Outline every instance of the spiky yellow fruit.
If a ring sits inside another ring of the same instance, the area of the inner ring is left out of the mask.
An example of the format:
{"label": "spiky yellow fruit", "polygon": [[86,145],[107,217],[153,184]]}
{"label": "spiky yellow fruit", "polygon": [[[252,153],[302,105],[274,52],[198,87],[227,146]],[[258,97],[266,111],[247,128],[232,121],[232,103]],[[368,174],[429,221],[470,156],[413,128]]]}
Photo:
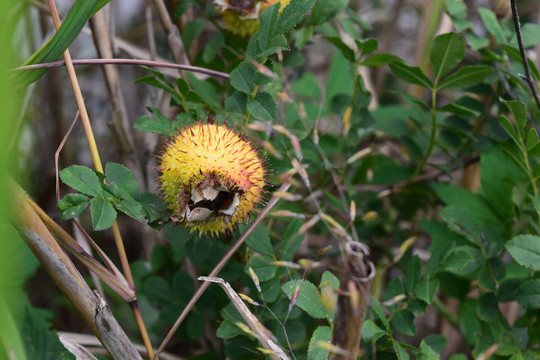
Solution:
{"label": "spiky yellow fruit", "polygon": [[280,15],[283,8],[289,4],[290,0],[264,0],[260,1],[232,0],[215,0],[214,2],[220,7],[225,27],[229,31],[240,36],[245,37],[253,35],[259,28],[260,20],[259,22],[260,13],[267,8],[279,2],[281,3]]}
{"label": "spiky yellow fruit", "polygon": [[248,139],[229,129],[223,124],[196,123],[181,130],[168,144],[161,156],[161,163],[159,167],[161,174],[159,178],[164,198],[173,214],[172,219],[202,233],[210,232],[214,234],[229,232],[240,222],[246,221],[248,216],[263,199],[266,172],[261,158]]}

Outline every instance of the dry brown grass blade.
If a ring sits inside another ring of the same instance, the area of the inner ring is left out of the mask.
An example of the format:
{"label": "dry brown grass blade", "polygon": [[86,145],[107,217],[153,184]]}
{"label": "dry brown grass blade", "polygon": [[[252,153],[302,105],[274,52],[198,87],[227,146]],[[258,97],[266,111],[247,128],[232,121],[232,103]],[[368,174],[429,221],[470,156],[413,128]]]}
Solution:
{"label": "dry brown grass blade", "polygon": [[215,283],[221,286],[224,290],[234,306],[246,322],[250,329],[255,335],[263,347],[268,350],[268,354],[271,359],[278,360],[284,360],[289,358],[278,344],[271,339],[273,336],[268,329],[263,326],[260,322],[244,303],[240,297],[232,288],[229,283],[225,282],[222,278],[201,276],[198,279],[202,281]]}
{"label": "dry brown grass blade", "polygon": [[104,346],[115,359],[141,359],[125,333],[111,313],[109,308],[97,292],[93,292],[68,257],[64,252],[38,214],[21,191],[14,191],[14,202],[15,206],[13,223],[15,228],[27,244],[49,275],[74,306],[90,329],[96,334]]}
{"label": "dry brown grass blade", "polygon": [[369,305],[369,296],[371,288],[371,284],[375,275],[375,268],[373,264],[369,259],[369,250],[365,245],[351,241],[346,243],[345,250],[345,259],[344,270],[340,282],[340,289],[342,293],[338,297],[332,334],[331,344],[337,348],[345,351],[331,353],[328,359],[352,360],[357,359],[359,351],[362,330],[366,312]]}
{"label": "dry brown grass blade", "polygon": [[57,224],[34,202],[29,198],[19,186],[14,183],[12,185],[12,193],[15,195],[16,203],[30,207],[34,213],[38,216],[42,224],[52,231],[65,248],[69,251],[91,271],[95,273],[99,278],[107,284],[119,295],[125,300],[131,303],[135,298],[135,292],[131,289],[126,280],[108,257],[94,244],[92,244],[99,254],[110,268],[110,270],[106,268],[89,254],[62,228]]}

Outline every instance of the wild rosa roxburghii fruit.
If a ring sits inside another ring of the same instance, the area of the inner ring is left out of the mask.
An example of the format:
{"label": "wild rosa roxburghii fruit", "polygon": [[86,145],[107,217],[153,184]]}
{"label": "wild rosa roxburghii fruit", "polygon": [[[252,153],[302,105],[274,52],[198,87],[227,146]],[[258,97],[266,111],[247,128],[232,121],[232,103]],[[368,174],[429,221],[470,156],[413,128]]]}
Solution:
{"label": "wild rosa roxburghii fruit", "polygon": [[247,221],[248,216],[263,199],[266,171],[259,153],[245,137],[223,125],[198,122],[179,131],[178,135],[171,139],[161,157],[161,163],[159,167],[161,174],[159,178],[164,198],[173,214],[171,220],[182,223],[189,227],[191,231],[197,230],[201,233],[211,232],[213,234],[231,232],[238,223]]}
{"label": "wild rosa roxburghii fruit", "polygon": [[214,0],[214,3],[220,7],[221,12],[224,22],[225,28],[229,31],[240,36],[245,37],[253,35],[259,28],[259,22],[260,13],[267,8],[279,2],[281,3],[280,15],[283,8],[289,4],[290,0],[264,0],[260,1],[256,0]]}

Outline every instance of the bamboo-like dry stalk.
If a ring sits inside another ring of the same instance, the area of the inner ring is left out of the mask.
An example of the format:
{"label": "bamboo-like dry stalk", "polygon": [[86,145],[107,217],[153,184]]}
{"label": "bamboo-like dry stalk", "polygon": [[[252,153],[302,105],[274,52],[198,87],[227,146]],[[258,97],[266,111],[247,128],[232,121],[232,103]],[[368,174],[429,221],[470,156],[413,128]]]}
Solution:
{"label": "bamboo-like dry stalk", "polygon": [[337,353],[330,353],[329,359],[352,360],[356,359],[358,355],[363,325],[367,309],[369,305],[369,297],[372,281],[375,275],[375,267],[369,258],[369,249],[364,245],[360,243],[350,241],[345,244],[345,259],[344,270],[340,282],[340,287],[341,293],[338,297],[332,333],[331,344],[337,348],[344,350]]}
{"label": "bamboo-like dry stalk", "polygon": [[16,229],[52,279],[75,307],[87,325],[95,334],[114,359],[142,359],[112,314],[106,303],[97,292],[93,292],[68,257],[64,252],[36,211],[20,192],[14,192],[14,198],[15,205],[13,222]]}

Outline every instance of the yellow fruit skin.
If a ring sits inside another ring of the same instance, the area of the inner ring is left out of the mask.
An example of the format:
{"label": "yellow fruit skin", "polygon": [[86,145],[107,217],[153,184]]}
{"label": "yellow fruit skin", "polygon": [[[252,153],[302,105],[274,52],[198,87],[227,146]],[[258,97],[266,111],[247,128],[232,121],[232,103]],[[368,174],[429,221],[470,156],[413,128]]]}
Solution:
{"label": "yellow fruit skin", "polygon": [[[258,18],[260,14],[258,14],[256,19],[248,19],[245,15],[233,10],[227,9],[222,12],[222,16],[224,21],[225,28],[232,33],[242,37],[247,37],[253,35],[257,30],[258,32],[260,22]],[[281,3],[280,15],[285,6],[289,4],[290,0],[267,0],[265,1],[260,1],[260,10],[261,12],[267,8],[279,2]]]}
{"label": "yellow fruit skin", "polygon": [[[201,233],[210,232],[214,234],[229,232],[240,222],[245,222],[248,218],[249,213],[254,210],[257,204],[262,202],[265,182],[266,171],[258,152],[252,147],[251,142],[230,129],[225,125],[197,123],[183,129],[170,141],[165,150],[161,155],[161,163],[159,167],[161,174],[159,178],[164,198],[173,214],[173,219],[178,219],[192,230],[197,230]],[[216,178],[231,192],[238,194],[239,203],[235,213],[231,216],[225,215],[214,215],[202,221],[188,221],[184,216],[182,202],[178,200],[182,193],[190,195],[193,189],[200,187],[206,180]]]}

